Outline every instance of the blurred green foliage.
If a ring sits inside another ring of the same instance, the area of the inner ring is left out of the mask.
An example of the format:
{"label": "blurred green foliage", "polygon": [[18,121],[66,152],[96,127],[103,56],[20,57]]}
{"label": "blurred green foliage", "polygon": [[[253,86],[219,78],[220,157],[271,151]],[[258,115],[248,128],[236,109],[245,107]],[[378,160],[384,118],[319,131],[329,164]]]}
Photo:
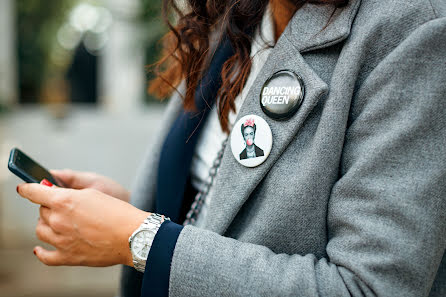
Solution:
{"label": "blurred green foliage", "polygon": [[[161,39],[167,31],[168,29],[161,17],[162,0],[141,0],[141,12],[139,18],[143,25],[144,31],[145,55],[145,60],[146,66],[153,64],[160,58],[162,48]],[[146,77],[148,82],[149,81],[154,78],[154,74],[148,69]],[[156,99],[146,92],[146,102],[152,102]]]}
{"label": "blurred green foliage", "polygon": [[8,112],[9,112],[10,108],[9,107],[5,105],[0,102],[0,117]]}
{"label": "blurred green foliage", "polygon": [[50,57],[51,49],[57,37],[57,31],[66,18],[66,14],[76,1],[72,0],[55,1],[41,0],[16,0],[17,20],[18,68],[20,93],[19,97],[22,103],[36,102],[44,79],[50,65]]}
{"label": "blurred green foliage", "polygon": [[[68,14],[75,5],[83,1],[75,0],[50,1],[46,0],[16,0],[17,22],[18,69],[19,79],[19,97],[21,103],[36,103],[41,92],[42,84],[51,72],[53,65],[50,57],[53,48],[56,43],[58,29],[67,20]],[[143,27],[143,45],[145,49],[145,67],[154,63],[160,58],[160,54],[162,47],[160,40],[167,31],[167,27],[162,20],[161,14],[162,0],[139,0],[141,9],[137,19],[135,21]],[[145,102],[153,102],[155,99],[146,92]],[[154,74],[148,70],[147,75],[147,82],[154,78]],[[93,1],[83,0],[86,2],[90,2],[101,5],[101,1]]]}

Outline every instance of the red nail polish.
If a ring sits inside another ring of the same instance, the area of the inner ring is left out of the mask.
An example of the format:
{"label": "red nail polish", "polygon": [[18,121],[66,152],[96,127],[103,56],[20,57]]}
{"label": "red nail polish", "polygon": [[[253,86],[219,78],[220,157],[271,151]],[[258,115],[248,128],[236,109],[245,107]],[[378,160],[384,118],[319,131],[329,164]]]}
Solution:
{"label": "red nail polish", "polygon": [[16,188],[17,194],[19,191],[19,186],[17,184]]}
{"label": "red nail polish", "polygon": [[33,254],[36,255],[36,251],[34,250],[33,249]]}
{"label": "red nail polish", "polygon": [[43,179],[41,182],[41,184],[51,187],[54,185],[49,181],[47,179]]}

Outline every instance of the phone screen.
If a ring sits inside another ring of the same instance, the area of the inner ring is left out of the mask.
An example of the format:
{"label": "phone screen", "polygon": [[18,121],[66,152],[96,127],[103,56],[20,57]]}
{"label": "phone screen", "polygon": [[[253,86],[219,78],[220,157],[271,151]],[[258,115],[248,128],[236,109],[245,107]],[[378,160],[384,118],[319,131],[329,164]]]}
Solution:
{"label": "phone screen", "polygon": [[23,154],[17,154],[16,162],[17,166],[21,168],[32,176],[39,180],[41,180],[48,177],[49,173],[49,172],[36,163],[31,159],[27,156]]}
{"label": "phone screen", "polygon": [[54,184],[57,185],[56,181],[50,173],[44,168],[25,154],[18,149],[14,149],[11,158],[10,162],[15,166],[10,166],[11,172],[12,171],[27,182],[34,182],[38,183],[45,178]]}

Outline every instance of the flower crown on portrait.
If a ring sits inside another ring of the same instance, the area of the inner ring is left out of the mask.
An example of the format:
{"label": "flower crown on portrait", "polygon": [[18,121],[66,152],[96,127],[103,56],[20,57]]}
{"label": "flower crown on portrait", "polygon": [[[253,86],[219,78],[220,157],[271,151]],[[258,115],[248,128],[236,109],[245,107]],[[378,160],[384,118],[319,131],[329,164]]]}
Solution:
{"label": "flower crown on portrait", "polygon": [[253,118],[250,118],[246,120],[243,126],[244,127],[245,127],[249,126],[254,127],[255,123]]}

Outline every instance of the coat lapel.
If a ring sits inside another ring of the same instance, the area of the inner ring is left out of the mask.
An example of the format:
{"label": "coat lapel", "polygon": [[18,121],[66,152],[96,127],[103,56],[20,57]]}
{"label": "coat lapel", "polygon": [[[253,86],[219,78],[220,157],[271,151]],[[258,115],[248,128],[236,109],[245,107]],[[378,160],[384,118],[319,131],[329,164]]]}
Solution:
{"label": "coat lapel", "polygon": [[334,10],[333,6],[325,5],[307,4],[297,11],[289,23],[287,35],[298,49],[300,53],[327,47],[342,41],[347,38],[350,33],[351,27],[360,5],[361,0],[349,0],[348,5],[342,8],[337,9],[333,15]]}
{"label": "coat lapel", "polygon": [[[352,20],[358,8],[359,0],[353,1],[333,16],[332,21],[333,28],[328,27],[323,31],[321,31],[328,21],[333,9],[327,6],[305,5],[295,14],[270,54],[265,64],[256,78],[239,112],[237,120],[246,115],[255,114],[265,119],[270,126],[273,137],[273,145],[269,157],[259,166],[252,168],[245,167],[237,162],[232,154],[229,142],[225,150],[220,169],[215,182],[209,209],[205,224],[206,228],[218,233],[223,234],[243,204],[283,152],[302,126],[308,115],[318,102],[328,91],[328,86],[309,66],[302,57],[301,52],[324,47],[340,42],[348,36]],[[285,69],[293,70],[303,78],[305,89],[305,96],[301,106],[295,115],[286,121],[276,121],[268,117],[262,112],[259,102],[259,97],[262,86],[272,73]]]}

